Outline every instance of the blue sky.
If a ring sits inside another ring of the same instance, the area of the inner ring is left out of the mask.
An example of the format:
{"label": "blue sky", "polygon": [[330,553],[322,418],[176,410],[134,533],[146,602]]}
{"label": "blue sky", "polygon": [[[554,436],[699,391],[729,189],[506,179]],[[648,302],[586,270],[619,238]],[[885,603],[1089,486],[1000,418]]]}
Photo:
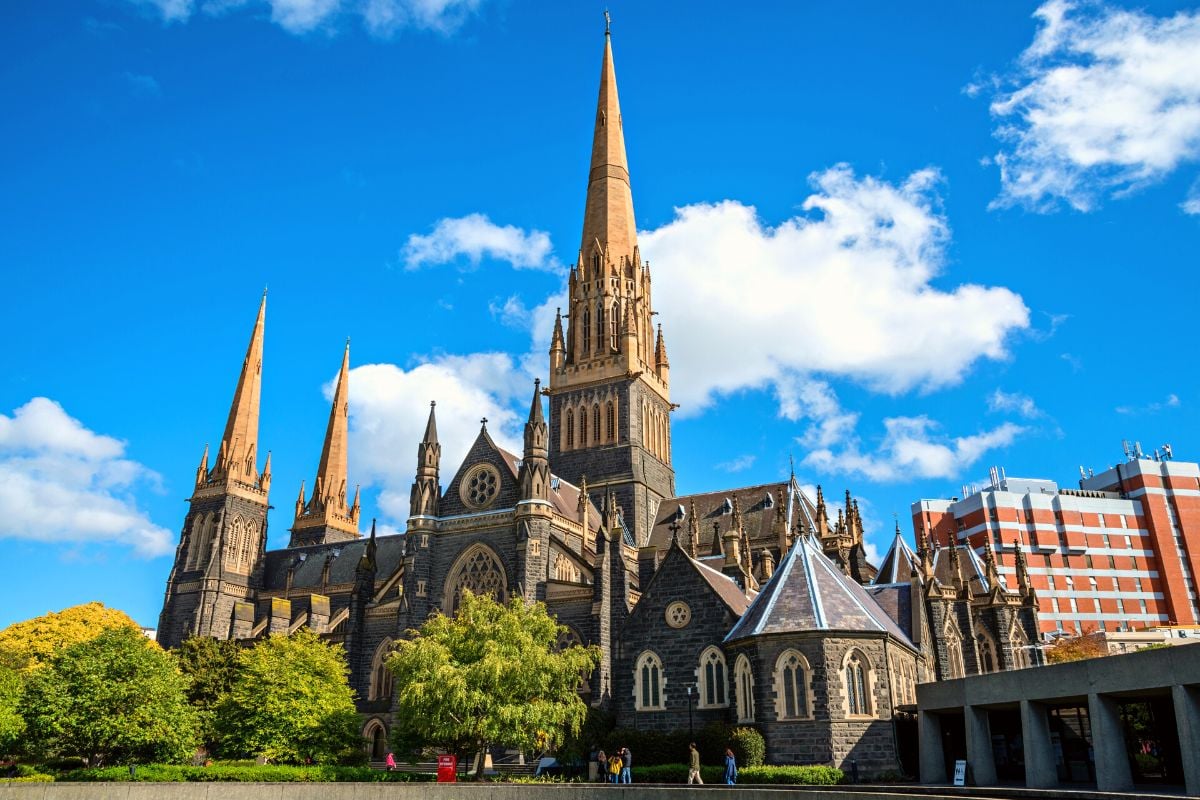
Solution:
{"label": "blue sky", "polygon": [[[0,402],[0,539],[9,567],[0,590],[0,625],[95,598],[154,625],[200,451],[219,437],[260,293],[269,286],[260,448],[274,451],[271,546],[285,543],[298,484],[313,477],[344,337],[352,337],[350,481],[364,483],[364,517],[401,529],[427,401],[438,399],[447,477],[485,414],[495,435],[514,445],[533,376],[545,377],[549,324],[578,241],[604,27],[599,5],[468,0],[86,0],[50,4],[17,0],[0,9],[0,259],[6,298]],[[612,2],[613,41],[643,255],[650,260],[672,365],[674,459],[681,493],[782,479],[793,457],[800,481],[860,497],[872,542],[885,548],[894,517],[919,498],[955,495],[994,465],[1072,485],[1080,465],[1102,468],[1119,459],[1122,438],[1198,459],[1194,302],[1200,219],[1200,17],[1195,4],[941,3],[757,4],[749,11],[714,4]]]}

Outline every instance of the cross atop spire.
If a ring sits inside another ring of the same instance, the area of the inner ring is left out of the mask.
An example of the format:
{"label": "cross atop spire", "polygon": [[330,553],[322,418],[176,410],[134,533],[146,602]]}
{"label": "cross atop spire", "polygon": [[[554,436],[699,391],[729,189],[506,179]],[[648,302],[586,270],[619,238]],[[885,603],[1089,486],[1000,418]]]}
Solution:
{"label": "cross atop spire", "polygon": [[611,31],[611,17],[607,7],[604,12],[605,24],[605,32],[606,36],[610,35]]}

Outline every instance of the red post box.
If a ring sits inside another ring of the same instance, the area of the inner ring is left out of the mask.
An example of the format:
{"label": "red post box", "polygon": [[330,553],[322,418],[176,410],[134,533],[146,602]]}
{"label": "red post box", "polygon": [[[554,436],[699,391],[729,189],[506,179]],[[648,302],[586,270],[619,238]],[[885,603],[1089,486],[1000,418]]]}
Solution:
{"label": "red post box", "polygon": [[457,764],[457,759],[455,755],[439,755],[437,765],[437,782],[442,783],[449,783],[456,782]]}

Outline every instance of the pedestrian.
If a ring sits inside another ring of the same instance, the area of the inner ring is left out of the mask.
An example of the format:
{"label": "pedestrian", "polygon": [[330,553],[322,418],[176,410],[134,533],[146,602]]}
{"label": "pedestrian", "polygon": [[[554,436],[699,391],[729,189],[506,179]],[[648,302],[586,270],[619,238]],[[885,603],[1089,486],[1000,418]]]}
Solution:
{"label": "pedestrian", "polygon": [[688,785],[695,784],[703,785],[700,769],[701,764],[700,757],[696,744],[693,742],[689,744],[689,762]]}
{"label": "pedestrian", "polygon": [[620,776],[622,769],[622,760],[620,754],[620,749],[618,752],[613,754],[608,761],[608,767],[611,783],[615,784],[619,783]]}
{"label": "pedestrian", "polygon": [[724,778],[727,785],[735,785],[737,781],[737,770],[736,761],[734,753],[731,748],[726,748],[725,753],[725,767]]}
{"label": "pedestrian", "polygon": [[625,746],[620,750],[620,755],[622,762],[622,768],[620,774],[620,782],[626,784],[631,784],[631,778],[632,756],[629,747]]}
{"label": "pedestrian", "polygon": [[386,758],[386,767],[387,771],[396,771],[396,763],[393,752],[388,752]]}
{"label": "pedestrian", "polygon": [[607,783],[609,780],[608,767],[608,758],[603,750],[599,750],[596,758],[598,765],[598,781],[602,783]]}

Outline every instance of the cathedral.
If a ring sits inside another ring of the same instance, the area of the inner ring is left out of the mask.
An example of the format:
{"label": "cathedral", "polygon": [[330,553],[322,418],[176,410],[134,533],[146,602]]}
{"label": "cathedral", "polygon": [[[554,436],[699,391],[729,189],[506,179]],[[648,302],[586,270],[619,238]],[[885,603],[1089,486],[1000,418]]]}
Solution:
{"label": "cathedral", "polygon": [[837,510],[803,491],[793,475],[776,483],[679,496],[672,461],[670,371],[663,326],[654,324],[651,271],[639,249],[610,35],[606,30],[580,249],[569,275],[569,306],[554,319],[547,384],[533,383],[521,454],[498,447],[484,423],[461,465],[442,465],[434,402],[417,451],[409,517],[402,535],[362,534],[358,490],[351,491],[347,469],[350,352],[345,346],[315,480],[299,488],[287,548],[267,550],[271,455],[260,464],[258,441],[266,296],[259,307],[218,452],[201,457],[157,628],[160,645],[173,648],[192,635],[245,641],[307,627],[345,648],[362,718],[364,746],[381,758],[393,719],[393,686],[385,662],[394,641],[435,613],[453,614],[464,590],[543,603],[565,628],[561,643],[597,644],[603,660],[580,692],[588,704],[611,711],[621,727],[667,731],[715,721],[756,727],[766,738],[768,763],[856,765],[867,775],[898,772],[911,763],[903,752],[920,682],[1028,666],[1036,656],[1036,601],[1019,547],[1016,586],[1005,585],[989,545],[981,556],[965,545],[937,548],[923,538],[914,553],[899,533],[879,566],[868,563],[857,503],[848,492]]}

